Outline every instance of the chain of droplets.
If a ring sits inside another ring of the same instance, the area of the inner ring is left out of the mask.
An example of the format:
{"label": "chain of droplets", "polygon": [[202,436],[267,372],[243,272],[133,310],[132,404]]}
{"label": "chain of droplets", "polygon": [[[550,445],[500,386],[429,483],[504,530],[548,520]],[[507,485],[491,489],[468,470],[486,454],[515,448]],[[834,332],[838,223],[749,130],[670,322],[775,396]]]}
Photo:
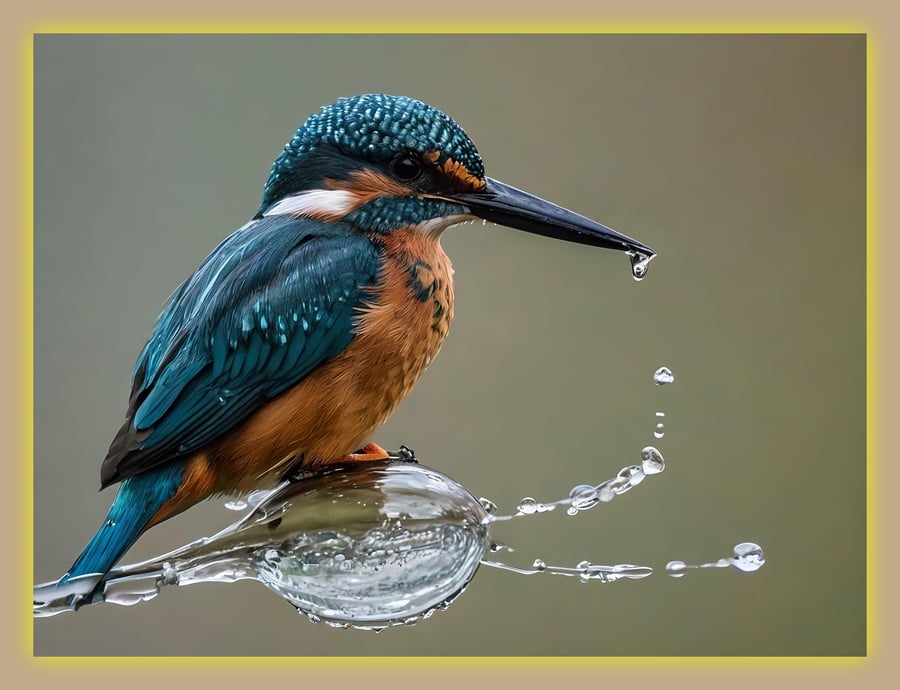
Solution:
{"label": "chain of droplets", "polygon": [[[596,485],[576,485],[570,492],[568,497],[551,502],[541,503],[530,497],[523,498],[517,505],[517,512],[512,515],[497,515],[497,505],[485,498],[480,499],[488,515],[487,522],[504,521],[519,517],[552,511],[558,506],[567,505],[567,514],[573,516],[602,502],[609,502],[616,496],[625,493],[643,481],[646,476],[661,473],[665,468],[664,458],[656,448],[648,446],[641,451],[641,465],[630,465],[625,467],[614,477]],[[539,559],[535,559],[531,568],[519,568],[501,562],[484,559],[482,564],[525,575],[550,574],[578,577],[581,582],[598,581],[602,583],[609,583],[622,579],[640,579],[650,576],[653,572],[652,567],[632,564],[603,565],[584,560],[572,567],[550,565]],[[495,544],[491,551],[497,551],[504,547]]]}
{"label": "chain of droplets", "polygon": [[743,572],[753,572],[761,568],[765,562],[763,550],[759,545],[752,542],[741,542],[734,547],[733,556],[721,558],[714,562],[698,564],[688,564],[680,560],[670,561],[665,567],[669,575],[676,578],[684,577],[686,569],[724,568],[733,567]]}
{"label": "chain of droplets", "polygon": [[610,502],[614,497],[625,493],[641,483],[646,476],[658,474],[665,470],[665,461],[661,453],[654,446],[647,446],[641,452],[641,465],[628,465],[621,469],[616,476],[595,485],[582,484],[572,488],[568,497],[549,502],[539,502],[530,496],[520,500],[516,508],[516,513],[511,515],[496,515],[497,505],[485,498],[479,499],[488,514],[487,522],[504,521],[523,516],[555,510],[558,506],[567,505],[567,514],[573,516],[598,504]]}

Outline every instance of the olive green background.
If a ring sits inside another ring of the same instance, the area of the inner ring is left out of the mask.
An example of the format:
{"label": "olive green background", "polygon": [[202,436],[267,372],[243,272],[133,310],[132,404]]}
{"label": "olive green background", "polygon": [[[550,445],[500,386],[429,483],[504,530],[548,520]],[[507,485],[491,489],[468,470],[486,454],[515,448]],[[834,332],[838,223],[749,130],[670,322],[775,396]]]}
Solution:
{"label": "olive green background", "polygon": [[[410,444],[422,460],[510,510],[526,494],[546,501],[564,496],[573,485],[605,480],[654,442],[668,459],[667,471],[613,502],[573,518],[557,513],[498,527],[495,537],[517,549],[503,558],[513,563],[641,563],[661,569],[667,560],[713,561],[744,539],[762,544],[768,564],[753,576],[726,570],[603,585],[553,577],[525,577],[485,568],[449,610],[413,627],[376,634],[314,626],[255,582],[173,589],[134,609],[105,605],[35,623],[35,654],[464,655],[864,654],[865,638],[865,39],[859,36],[428,36],[94,37],[38,36],[35,47],[35,581],[55,579],[67,568],[104,516],[113,492],[97,493],[99,463],[125,412],[131,367],[164,299],[213,247],[254,213],[270,163],[305,116],[339,96],[378,90],[421,98],[455,117],[478,145],[490,175],[583,213],[647,243],[660,253],[642,284],[631,280],[625,256],[488,226],[450,228],[443,241],[457,271],[457,314],[448,344],[410,397],[375,438],[385,447]],[[218,500],[198,507],[143,536],[124,560],[134,562],[217,530],[236,516]],[[676,372],[673,386],[655,387],[651,372],[664,363]],[[666,436],[653,440],[656,411],[665,411]]]}

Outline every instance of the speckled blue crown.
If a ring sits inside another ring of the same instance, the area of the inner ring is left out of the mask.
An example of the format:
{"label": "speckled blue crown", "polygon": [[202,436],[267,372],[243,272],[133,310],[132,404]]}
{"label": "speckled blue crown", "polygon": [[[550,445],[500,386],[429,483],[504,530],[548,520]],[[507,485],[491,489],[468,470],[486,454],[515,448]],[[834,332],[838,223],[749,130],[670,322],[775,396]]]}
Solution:
{"label": "speckled blue crown", "polygon": [[415,99],[381,94],[366,94],[348,98],[342,98],[309,117],[297,131],[274,163],[264,189],[262,209],[284,196],[298,190],[298,173],[313,152],[322,145],[333,145],[346,155],[375,162],[384,162],[405,151],[412,151],[424,155],[438,150],[440,164],[450,158],[465,166],[469,173],[479,178],[484,176],[482,160],[472,141],[455,121],[437,109]]}

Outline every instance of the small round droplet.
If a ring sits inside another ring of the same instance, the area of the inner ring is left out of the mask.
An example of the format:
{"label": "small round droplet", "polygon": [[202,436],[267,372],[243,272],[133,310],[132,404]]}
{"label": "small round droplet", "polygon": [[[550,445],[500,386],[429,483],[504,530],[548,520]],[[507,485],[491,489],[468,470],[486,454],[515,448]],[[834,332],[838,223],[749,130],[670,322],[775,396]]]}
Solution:
{"label": "small round droplet", "polygon": [[656,385],[665,385],[674,382],[674,376],[671,370],[666,367],[661,367],[656,370],[653,376],[653,380]]}
{"label": "small round droplet", "polygon": [[240,511],[245,509],[248,507],[248,503],[242,498],[235,498],[225,503],[224,506],[227,510]]}
{"label": "small round droplet", "polygon": [[526,515],[535,514],[538,510],[538,503],[532,497],[526,497],[520,501],[517,507],[518,512]]}
{"label": "small round droplet", "polygon": [[546,569],[546,563],[540,559],[535,559],[532,566],[535,570],[542,571]]}
{"label": "small round droplet", "polygon": [[641,458],[642,460],[641,467],[645,475],[659,474],[665,470],[665,461],[661,453],[654,447],[648,446],[641,450]]}
{"label": "small round droplet", "polygon": [[497,510],[497,505],[487,498],[481,497],[479,501],[487,514],[492,515],[496,514]]}
{"label": "small round droplet", "polygon": [[655,438],[660,439],[664,437],[665,433],[664,428],[664,424],[661,422],[657,423],[653,434]]}
{"label": "small round droplet", "polygon": [[759,545],[749,542],[737,544],[734,548],[734,557],[730,559],[730,564],[744,572],[754,572],[763,566],[765,562],[763,551]]}
{"label": "small round droplet", "polygon": [[641,281],[646,275],[649,263],[655,255],[649,255],[636,251],[627,252],[630,261],[633,278],[637,281]]}
{"label": "small round droplet", "polygon": [[675,561],[671,561],[665,565],[666,570],[670,576],[677,578],[683,577],[687,568],[686,562],[677,560]]}

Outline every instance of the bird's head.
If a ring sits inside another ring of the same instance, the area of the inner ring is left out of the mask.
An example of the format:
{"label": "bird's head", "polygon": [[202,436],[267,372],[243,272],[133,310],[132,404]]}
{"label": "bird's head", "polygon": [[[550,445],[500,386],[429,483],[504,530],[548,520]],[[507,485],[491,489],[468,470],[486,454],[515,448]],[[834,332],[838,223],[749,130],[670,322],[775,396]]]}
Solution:
{"label": "bird's head", "polygon": [[382,94],[369,94],[340,99],[309,117],[293,136],[271,168],[257,217],[285,214],[346,222],[365,232],[386,234],[412,225],[424,233],[437,235],[448,226],[475,217],[522,230],[573,242],[627,251],[634,260],[647,260],[655,254],[650,248],[613,230],[563,208],[485,176],[483,162],[473,142],[456,122],[434,107],[413,99]]}

